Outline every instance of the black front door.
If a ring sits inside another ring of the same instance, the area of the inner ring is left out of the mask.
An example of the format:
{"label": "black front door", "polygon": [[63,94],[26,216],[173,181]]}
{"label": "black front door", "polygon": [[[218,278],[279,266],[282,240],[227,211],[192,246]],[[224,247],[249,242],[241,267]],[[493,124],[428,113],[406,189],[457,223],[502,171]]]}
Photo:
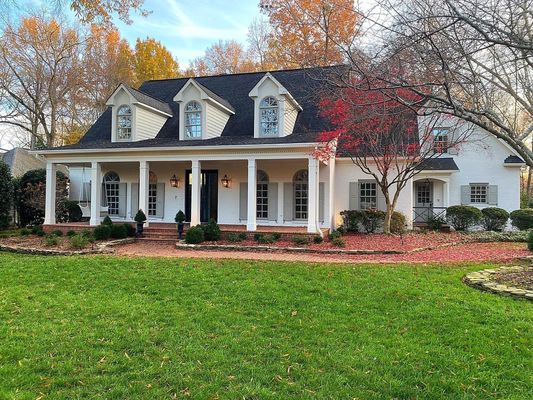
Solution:
{"label": "black front door", "polygon": [[[200,221],[203,223],[208,222],[211,218],[217,220],[218,214],[218,170],[202,170],[201,173],[200,212]],[[186,170],[185,207],[186,220],[190,222],[191,210],[191,200],[192,178],[191,170]]]}

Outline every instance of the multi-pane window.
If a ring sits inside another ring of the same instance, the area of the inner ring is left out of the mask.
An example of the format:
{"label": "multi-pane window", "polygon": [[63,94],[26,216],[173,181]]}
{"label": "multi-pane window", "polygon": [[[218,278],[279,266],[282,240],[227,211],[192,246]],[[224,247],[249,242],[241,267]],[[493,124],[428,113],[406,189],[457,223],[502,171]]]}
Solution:
{"label": "multi-pane window", "polygon": [[488,185],[486,184],[471,184],[470,187],[470,202],[473,203],[487,203],[488,201]]}
{"label": "multi-pane window", "polygon": [[155,216],[157,213],[157,178],[156,174],[151,171],[150,170],[149,177],[148,200],[148,215],[151,216]]}
{"label": "multi-pane window", "polygon": [[185,134],[187,138],[201,138],[202,134],[201,112],[202,112],[200,104],[196,101],[192,101],[186,104],[185,111]]}
{"label": "multi-pane window", "polygon": [[360,208],[363,210],[369,209],[373,209],[377,208],[377,186],[376,182],[360,182],[359,192],[360,196]]}
{"label": "multi-pane window", "polygon": [[279,128],[278,111],[278,101],[273,97],[266,97],[261,101],[260,106],[260,134],[266,136],[277,136]]}
{"label": "multi-pane window", "polygon": [[431,190],[430,185],[429,183],[425,184],[423,184],[419,183],[417,187],[417,204],[427,204],[431,203]]}
{"label": "multi-pane window", "polygon": [[125,104],[118,109],[117,114],[117,140],[130,140],[132,132],[132,111],[130,107]]}
{"label": "multi-pane window", "polygon": [[257,173],[257,195],[256,199],[257,219],[268,219],[268,190],[269,180],[268,176],[264,171],[258,170]]}
{"label": "multi-pane window", "polygon": [[449,128],[433,128],[433,148],[435,153],[439,154],[448,153],[449,140],[448,136]]}
{"label": "multi-pane window", "polygon": [[110,172],[105,175],[104,179],[104,183],[105,193],[108,210],[109,215],[119,215],[119,197],[120,179],[118,175],[114,172]]}
{"label": "multi-pane window", "polygon": [[308,219],[308,170],[299,170],[295,175],[293,180],[294,190],[294,215],[295,219]]}

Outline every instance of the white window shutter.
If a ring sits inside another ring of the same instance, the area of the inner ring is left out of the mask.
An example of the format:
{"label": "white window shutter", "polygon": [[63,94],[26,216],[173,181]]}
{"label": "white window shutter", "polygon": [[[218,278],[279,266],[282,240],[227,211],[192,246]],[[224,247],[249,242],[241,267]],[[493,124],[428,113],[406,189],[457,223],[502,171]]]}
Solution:
{"label": "white window shutter", "polygon": [[470,202],[471,192],[470,185],[461,185],[461,204],[465,205],[466,204],[470,204],[471,200]]}
{"label": "white window shutter", "polygon": [[162,183],[157,183],[156,200],[156,212],[155,216],[158,218],[163,218],[164,216],[165,191],[165,183],[161,182]]}
{"label": "white window shutter", "polygon": [[278,184],[276,183],[269,183],[268,186],[268,220],[272,221],[276,221],[277,220],[278,208]]}
{"label": "white window shutter", "polygon": [[358,210],[359,208],[359,185],[357,181],[355,182],[349,182],[349,210]]}
{"label": "white window shutter", "polygon": [[320,182],[319,185],[319,220],[320,222],[324,222],[324,216],[325,196],[325,186],[324,182]]}
{"label": "white window shutter", "polygon": [[119,183],[119,206],[118,213],[119,217],[123,217],[124,218],[126,217],[127,199],[127,184],[125,183]]}
{"label": "white window shutter", "polygon": [[287,221],[292,221],[294,217],[293,216],[293,195],[294,197],[293,183],[284,183],[283,203],[283,212],[284,220]]}
{"label": "white window shutter", "polygon": [[132,219],[135,216],[139,209],[139,184],[137,183],[131,183],[131,215]]}
{"label": "white window shutter", "polygon": [[496,185],[489,185],[488,188],[488,204],[491,205],[497,205],[498,203],[498,186]]}
{"label": "white window shutter", "polygon": [[241,182],[240,184],[239,201],[239,218],[242,222],[247,220],[247,213],[248,183],[246,182]]}

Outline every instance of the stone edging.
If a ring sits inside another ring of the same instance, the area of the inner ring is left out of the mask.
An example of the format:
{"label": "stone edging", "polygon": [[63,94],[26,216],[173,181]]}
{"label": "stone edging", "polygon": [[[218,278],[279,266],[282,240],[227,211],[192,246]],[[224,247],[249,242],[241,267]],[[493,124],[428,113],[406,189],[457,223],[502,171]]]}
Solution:
{"label": "stone edging", "polygon": [[113,251],[111,248],[118,245],[134,243],[135,239],[133,238],[128,238],[124,239],[120,239],[96,244],[94,249],[76,250],[60,250],[48,249],[32,248],[17,246],[0,245],[0,251],[24,254],[40,255],[53,256],[60,256],[58,255],[67,256],[78,255],[101,254],[110,253]]}
{"label": "stone edging", "polygon": [[276,252],[324,254],[373,255],[380,254],[397,255],[414,253],[454,246],[463,243],[461,242],[455,242],[438,245],[412,249],[407,251],[401,250],[372,250],[338,249],[316,249],[304,247],[285,247],[256,245],[252,246],[248,245],[230,245],[208,244],[189,244],[177,242],[175,247],[178,249],[195,250],[210,250],[233,251],[253,251]]}
{"label": "stone edging", "polygon": [[492,269],[487,269],[480,271],[468,273],[463,279],[463,282],[468,285],[477,289],[502,295],[527,299],[533,301],[533,290],[527,290],[500,284],[492,280],[493,275],[503,272],[512,271],[533,270],[533,266],[514,266],[510,267],[506,266]]}

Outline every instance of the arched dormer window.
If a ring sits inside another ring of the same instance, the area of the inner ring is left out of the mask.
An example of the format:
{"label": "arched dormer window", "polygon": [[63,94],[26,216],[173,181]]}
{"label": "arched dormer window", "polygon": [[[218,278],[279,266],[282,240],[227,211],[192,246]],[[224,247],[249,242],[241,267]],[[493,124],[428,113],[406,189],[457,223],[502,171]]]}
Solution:
{"label": "arched dormer window", "polygon": [[295,174],[293,179],[294,193],[294,216],[296,220],[304,220],[308,218],[308,170],[300,170]]}
{"label": "arched dormer window", "polygon": [[191,101],[185,105],[185,138],[202,138],[202,109],[200,104],[196,101]]}
{"label": "arched dormer window", "polygon": [[268,191],[269,183],[269,178],[267,174],[261,170],[257,170],[257,185],[256,208],[256,215],[258,219],[268,219],[268,199],[269,195]]}
{"label": "arched dormer window", "polygon": [[278,136],[279,132],[279,108],[278,101],[274,97],[270,96],[264,98],[260,103],[260,136]]}
{"label": "arched dormer window", "polygon": [[132,111],[130,106],[126,105],[123,105],[118,108],[117,115],[117,140],[131,140],[132,134]]}

